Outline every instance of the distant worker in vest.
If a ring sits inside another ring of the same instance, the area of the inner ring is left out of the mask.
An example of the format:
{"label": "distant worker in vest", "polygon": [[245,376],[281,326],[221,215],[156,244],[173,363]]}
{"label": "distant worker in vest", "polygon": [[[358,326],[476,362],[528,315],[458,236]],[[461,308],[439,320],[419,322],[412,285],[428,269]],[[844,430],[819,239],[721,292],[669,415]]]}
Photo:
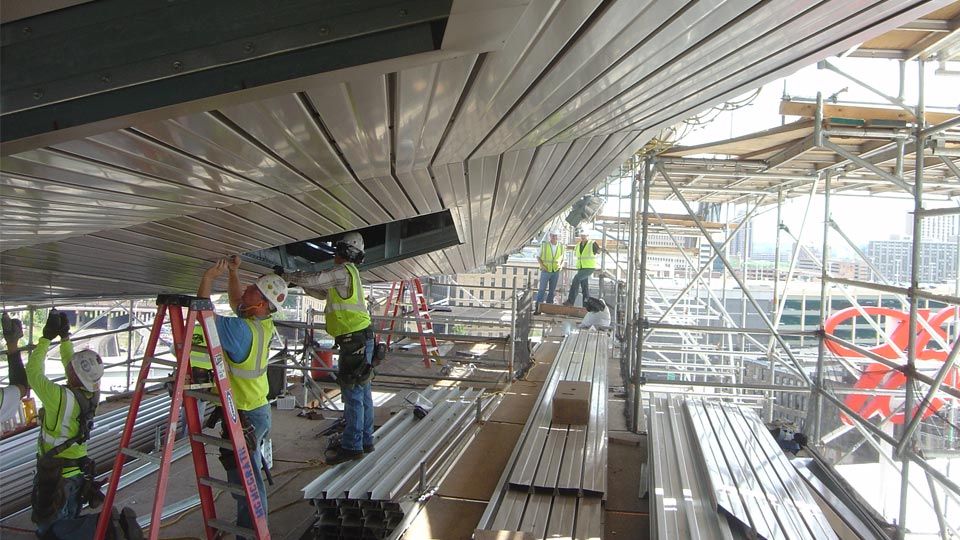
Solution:
{"label": "distant worker in vest", "polygon": [[[259,465],[261,461],[261,445],[271,429],[271,409],[267,398],[268,390],[267,368],[269,357],[269,345],[274,333],[272,314],[281,308],[287,297],[287,282],[276,274],[263,275],[252,284],[243,289],[239,276],[240,258],[235,254],[226,259],[221,259],[204,273],[196,296],[209,299],[215,279],[226,271],[228,275],[228,296],[230,305],[237,317],[216,315],[215,322],[221,346],[229,363],[229,380],[245,434],[250,458],[256,472],[255,479],[265,515],[267,511],[267,495]],[[233,452],[227,449],[220,449],[220,459],[231,483],[242,484]],[[252,529],[253,520],[244,495],[234,494],[237,505],[237,526]],[[191,367],[199,367],[195,362],[200,356],[191,354]]]}
{"label": "distant worker in vest", "polygon": [[567,300],[564,303],[565,306],[573,306],[577,298],[578,288],[582,291],[583,299],[589,298],[589,279],[597,267],[597,259],[601,249],[597,241],[589,241],[590,231],[586,229],[582,229],[578,232],[579,238],[579,242],[574,248],[574,254],[576,258],[576,266],[577,272],[571,282]]}
{"label": "distant worker in vest", "polygon": [[362,458],[364,454],[374,451],[373,427],[374,423],[374,408],[372,398],[373,358],[375,344],[370,315],[367,310],[358,269],[355,265],[362,263],[364,255],[364,244],[362,236],[356,232],[348,232],[335,243],[334,267],[328,271],[311,273],[297,272],[287,276],[291,282],[302,287],[307,294],[326,300],[325,312],[326,332],[334,337],[339,350],[339,359],[337,377],[344,403],[345,428],[339,445],[328,450],[325,459],[329,465]]}
{"label": "distant worker in vest", "polygon": [[557,231],[550,231],[548,236],[549,240],[541,243],[540,252],[537,258],[540,266],[540,275],[539,286],[536,298],[537,308],[539,312],[539,304],[544,301],[545,291],[547,304],[553,304],[557,283],[564,264],[565,246],[558,241],[559,236]]}
{"label": "distant worker in vest", "polygon": [[[103,501],[99,483],[95,481],[95,463],[87,455],[86,442],[90,435],[99,399],[100,382],[104,371],[101,358],[93,350],[74,351],[69,336],[70,327],[65,314],[51,310],[36,346],[30,354],[26,368],[27,381],[43,405],[38,418],[40,426],[37,466],[31,499],[32,509],[31,519],[36,525],[37,536],[43,539],[93,539],[99,514],[79,514],[85,503],[96,509]],[[109,538],[143,539],[133,510],[125,507],[121,514],[113,513]],[[45,375],[45,360],[51,341],[60,336],[59,357],[66,375],[66,385],[56,384]]]}
{"label": "distant worker in vest", "polygon": [[16,418],[21,408],[21,399],[27,397],[29,386],[19,347],[19,341],[23,336],[22,324],[20,320],[10,318],[8,314],[4,312],[0,318],[2,322],[2,331],[6,346],[5,356],[8,362],[8,375],[9,385],[0,388],[0,422],[2,422]]}

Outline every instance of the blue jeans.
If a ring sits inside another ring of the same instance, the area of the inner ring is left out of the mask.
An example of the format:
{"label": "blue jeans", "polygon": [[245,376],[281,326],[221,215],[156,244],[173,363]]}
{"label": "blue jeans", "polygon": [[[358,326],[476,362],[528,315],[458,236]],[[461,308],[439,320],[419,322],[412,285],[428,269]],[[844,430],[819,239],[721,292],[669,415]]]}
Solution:
{"label": "blue jeans", "polygon": [[538,292],[536,298],[536,303],[538,304],[543,302],[544,298],[544,294],[548,284],[549,284],[549,290],[546,302],[551,305],[554,301],[554,296],[559,277],[560,272],[548,272],[541,269],[540,275]]}
{"label": "blue jeans", "polygon": [[[265,486],[261,471],[261,454],[260,449],[263,441],[268,435],[271,428],[271,409],[269,404],[251,410],[243,412],[249,424],[253,427],[256,444],[254,448],[248,448],[257,486],[265,517],[268,511],[267,498]],[[246,498],[241,495],[233,495],[237,503],[237,526],[253,529],[253,520],[248,509]],[[239,471],[235,467],[227,471],[228,481],[232,483],[243,484]],[[243,538],[238,536],[238,540]]]}
{"label": "blue jeans", "polygon": [[80,500],[80,491],[83,485],[82,475],[64,479],[64,503],[59,512],[50,520],[37,524],[36,532],[38,536],[42,537],[46,534],[48,538],[67,539],[92,539],[95,535],[99,514],[93,514],[79,515],[81,509]]}
{"label": "blue jeans", "polygon": [[582,289],[582,294],[584,299],[589,298],[589,279],[592,275],[595,269],[579,269],[571,282],[567,302],[568,304],[572,304],[576,301],[578,287]]}
{"label": "blue jeans", "polygon": [[[341,392],[344,405],[344,417],[346,425],[341,440],[341,446],[347,451],[362,451],[364,446],[370,446],[374,444],[373,434],[374,422],[374,408],[372,397],[371,382],[353,385],[349,389],[341,385]],[[375,344],[374,339],[368,339],[365,344],[365,359],[368,364],[372,363]]]}

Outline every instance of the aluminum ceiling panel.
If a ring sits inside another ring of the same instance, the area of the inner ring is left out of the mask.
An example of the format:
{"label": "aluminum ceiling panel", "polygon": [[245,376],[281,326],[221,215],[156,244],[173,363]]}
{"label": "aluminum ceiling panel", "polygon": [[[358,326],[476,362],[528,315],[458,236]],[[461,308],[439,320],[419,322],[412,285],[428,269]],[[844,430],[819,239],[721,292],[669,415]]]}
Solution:
{"label": "aluminum ceiling panel", "polygon": [[99,163],[108,163],[125,170],[137,171],[143,175],[168,182],[169,188],[184,189],[188,191],[201,190],[206,193],[208,204],[224,205],[247,201],[270,195],[270,191],[251,183],[245,179],[187,155],[170,151],[162,145],[131,130],[121,130],[84,139],[58,144],[54,148]]}
{"label": "aluminum ceiling panel", "polygon": [[[377,200],[382,204],[394,220],[417,216],[419,214],[412,204],[411,199],[405,190],[392,175],[364,180],[361,180],[361,184],[367,191],[378,194]],[[419,187],[414,184],[411,188],[416,189]]]}
{"label": "aluminum ceiling panel", "polygon": [[357,213],[327,192],[323,190],[315,190],[313,191],[290,195],[295,199],[319,213],[325,218],[336,224],[343,230],[348,230],[362,228],[366,223]]}
{"label": "aluminum ceiling panel", "polygon": [[583,0],[576,2],[545,1],[532,2],[524,13],[500,54],[490,54],[484,60],[475,82],[467,96],[461,113],[455,121],[453,130],[443,146],[438,157],[441,162],[459,161],[473,156],[474,151],[494,127],[520,99],[531,83],[540,77],[551,62],[585,22],[600,2],[596,0]]}
{"label": "aluminum ceiling panel", "polygon": [[214,112],[187,116],[137,127],[136,130],[168,146],[170,151],[186,153],[225,169],[252,182],[277,193],[290,193],[304,191],[315,187],[312,183],[279,160],[256,142],[251,136],[234,125],[220,113]]}
{"label": "aluminum ceiling panel", "polygon": [[77,193],[84,193],[92,186],[104,186],[99,196],[108,198],[114,194],[139,197],[146,202],[150,201],[182,209],[190,206],[203,207],[205,199],[213,199],[213,204],[219,206],[230,204],[232,199],[211,194],[197,188],[184,186],[177,189],[172,182],[129,171],[121,168],[92,161],[56,150],[39,150],[27,152],[6,158],[2,163],[5,174],[15,175],[23,179],[34,179],[34,185],[42,189],[46,179],[54,179],[62,184],[74,187]]}
{"label": "aluminum ceiling panel", "polygon": [[390,175],[391,146],[392,142],[388,107],[387,76],[383,75],[339,84],[309,89],[305,92],[357,178],[362,179],[386,176]]}
{"label": "aluminum ceiling panel", "polygon": [[[718,102],[948,4],[946,0],[906,0],[843,2],[838,0],[677,2],[665,0],[539,0],[520,5],[510,17],[514,30],[483,39],[473,34],[488,26],[475,6],[454,8],[444,41],[458,48],[354,68],[203,101],[206,112],[189,104],[138,116],[126,128],[102,132],[5,157],[0,165],[0,209],[3,213],[0,251],[37,264],[35,277],[2,262],[4,299],[51,289],[40,281],[49,269],[79,288],[69,294],[101,294],[100,276],[86,280],[50,254],[48,242],[71,238],[90,243],[90,251],[73,253],[75,268],[100,269],[97,249],[116,236],[132,257],[125,263],[164,268],[176,249],[188,254],[190,279],[137,271],[138,279],[157,279],[153,287],[138,283],[118,284],[116,289],[150,294],[190,280],[192,289],[203,266],[228,250],[270,246],[449,209],[464,244],[371,273],[379,278],[410,277],[410,272],[464,272],[484,265],[517,248],[548,220],[589,189],[661,127]],[[463,47],[464,43],[485,43],[487,47]]]}
{"label": "aluminum ceiling panel", "polygon": [[498,179],[500,160],[500,156],[490,156],[484,158],[469,160],[468,165],[468,188],[470,196],[471,244],[473,248],[476,260],[481,261],[486,260],[489,256],[486,252],[487,245],[486,241],[493,205],[493,197]]}
{"label": "aluminum ceiling panel", "polygon": [[526,149],[522,151],[509,152],[504,154],[494,209],[494,213],[487,241],[490,250],[495,253],[502,253],[501,245],[503,237],[509,229],[506,225],[508,218],[515,215],[514,212],[519,201],[519,194],[530,170],[535,152],[534,149]]}
{"label": "aluminum ceiling panel", "polygon": [[633,64],[622,59],[658,28],[649,21],[667,21],[683,6],[683,2],[659,2],[647,0],[642,2],[617,2],[607,8],[563,57],[568,69],[555,69],[548,72],[531,90],[511,113],[508,122],[501,123],[477,152],[481,154],[499,153],[519,143],[523,147],[533,147],[543,142],[542,133],[548,128],[542,124],[549,118],[552,124],[580,109],[569,101],[575,97],[579,100],[588,97],[591,88],[595,92],[618,77],[623,77]]}
{"label": "aluminum ceiling panel", "polygon": [[[704,104],[714,99],[721,99],[750,80],[755,85],[777,77],[776,68],[808,57],[824,45],[825,34],[848,39],[852,29],[866,27],[895,14],[904,7],[886,2],[869,2],[870,7],[859,11],[850,9],[855,6],[840,2],[820,2],[818,7],[803,13],[802,17],[791,20],[783,17],[775,32],[763,34],[748,47],[741,48],[727,58],[726,70],[710,69],[711,64],[698,62],[698,77],[681,85],[674,86],[675,81],[663,79],[661,88],[669,88],[671,93],[681,99],[667,106],[661,103],[655,115],[646,111],[633,110],[648,105],[636,90],[620,98],[617,107],[607,109],[605,117],[580,123],[577,127],[564,134],[563,138],[575,137],[591,130],[612,131],[635,125],[642,121],[645,126],[655,125],[672,116],[702,109]],[[749,59],[759,59],[752,64],[744,64]],[[758,80],[757,73],[765,74],[764,79]],[[706,46],[701,48],[708,51],[710,47]],[[802,67],[802,63],[794,67]]]}
{"label": "aluminum ceiling panel", "polygon": [[472,54],[434,64],[401,71],[397,77],[398,112],[396,116],[396,171],[401,172],[410,172],[416,169],[422,169],[431,163],[470,74],[478,60],[478,55]]}
{"label": "aluminum ceiling panel", "polygon": [[411,172],[397,172],[396,177],[413,204],[417,213],[422,214],[437,212],[443,209],[441,204],[429,170],[427,169],[417,169]]}
{"label": "aluminum ceiling panel", "polygon": [[320,186],[327,187],[353,181],[350,172],[318,125],[304,98],[298,94],[288,94],[265,100],[221,109],[223,115],[296,170]]}

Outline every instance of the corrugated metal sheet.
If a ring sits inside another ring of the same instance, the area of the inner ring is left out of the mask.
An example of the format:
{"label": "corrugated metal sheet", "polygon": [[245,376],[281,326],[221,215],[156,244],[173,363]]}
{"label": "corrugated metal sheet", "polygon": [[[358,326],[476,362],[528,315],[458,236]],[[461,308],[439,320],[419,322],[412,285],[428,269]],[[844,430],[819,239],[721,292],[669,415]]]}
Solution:
{"label": "corrugated metal sheet", "polygon": [[518,247],[546,221],[604,177],[658,129],[731,96],[876,35],[946,3],[941,1],[777,1],[735,0],[708,2],[661,0],[534,0],[525,5],[506,39],[476,52],[452,48],[467,41],[484,9],[456,2],[440,54],[419,60],[402,59],[342,70],[320,82],[308,78],[293,91],[286,84],[274,96],[261,87],[246,104],[225,97],[222,107],[160,120],[134,121],[130,127],[5,156],[0,164],[1,292],[7,301],[45,297],[190,291],[208,262],[230,252],[258,249],[450,208],[465,245],[368,272],[368,279],[395,279],[417,273],[456,273],[476,268]]}
{"label": "corrugated metal sheet", "polygon": [[651,444],[649,458],[652,504],[651,535],[660,538],[737,538],[754,534],[765,539],[827,539],[838,537],[808,490],[807,486],[773,439],[766,427],[753,410],[733,405],[676,396],[655,395],[650,398],[650,411],[648,417],[649,439],[658,443]]}
{"label": "corrugated metal sheet", "polygon": [[[536,538],[553,538],[596,539],[603,537],[603,503],[605,499],[607,476],[607,432],[606,403],[609,336],[602,333],[584,331],[567,336],[562,343],[546,381],[505,470],[500,482],[478,525],[480,529],[530,532]],[[551,423],[552,400],[559,380],[592,381],[591,410],[587,426],[559,425]]]}

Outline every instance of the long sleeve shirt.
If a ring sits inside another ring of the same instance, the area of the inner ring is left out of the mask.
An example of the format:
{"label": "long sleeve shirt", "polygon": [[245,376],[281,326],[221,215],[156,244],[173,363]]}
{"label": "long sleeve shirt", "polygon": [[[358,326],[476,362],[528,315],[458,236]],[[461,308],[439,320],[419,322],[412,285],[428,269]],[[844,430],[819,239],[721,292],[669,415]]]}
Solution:
{"label": "long sleeve shirt", "polygon": [[349,298],[352,294],[352,285],[350,275],[344,265],[337,265],[329,270],[321,272],[295,272],[285,276],[290,282],[303,288],[305,292],[311,296],[322,299],[326,299],[328,290],[334,287],[342,298]]}
{"label": "long sleeve shirt", "polygon": [[[40,439],[38,443],[38,454],[42,454],[79,433],[79,422],[80,408],[72,392],[65,386],[51,381],[45,374],[45,361],[50,345],[50,340],[41,337],[29,356],[26,368],[28,382],[43,406],[43,421]],[[64,458],[75,459],[87,456],[86,444],[73,444],[57,455]],[[68,340],[62,340],[60,344],[60,358],[65,371],[73,356],[73,344]],[[80,470],[75,467],[64,468],[63,477],[70,477],[80,474]]]}

